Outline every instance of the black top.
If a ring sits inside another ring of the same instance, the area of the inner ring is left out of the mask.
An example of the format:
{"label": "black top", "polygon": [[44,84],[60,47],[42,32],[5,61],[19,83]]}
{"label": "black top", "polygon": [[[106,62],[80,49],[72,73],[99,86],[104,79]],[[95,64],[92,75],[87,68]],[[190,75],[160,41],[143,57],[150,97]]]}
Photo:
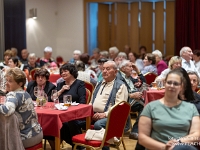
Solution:
{"label": "black top", "polygon": [[[63,95],[72,95],[72,102],[75,102],[85,104],[86,102],[86,96],[85,83],[83,81],[76,79],[70,87],[70,89],[69,90],[65,90],[59,97],[59,101],[62,102],[63,102]],[[61,90],[61,89],[65,84],[66,86],[65,81],[61,81],[63,82],[59,82],[57,85],[57,89],[58,91]]]}
{"label": "black top", "polygon": [[[44,90],[48,97],[48,101],[50,102],[54,101],[51,99],[51,94],[52,90],[56,89],[56,86],[52,83],[48,81],[46,81],[46,86],[45,84]],[[37,86],[37,82],[36,81],[33,81],[29,82],[26,90],[30,95],[33,100],[36,100],[36,98],[34,94],[34,87]]]}

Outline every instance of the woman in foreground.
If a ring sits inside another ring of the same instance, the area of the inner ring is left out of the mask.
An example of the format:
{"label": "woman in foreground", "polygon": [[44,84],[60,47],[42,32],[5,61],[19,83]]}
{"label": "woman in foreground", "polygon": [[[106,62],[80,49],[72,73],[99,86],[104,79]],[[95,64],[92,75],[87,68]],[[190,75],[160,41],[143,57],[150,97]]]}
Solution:
{"label": "woman in foreground", "polygon": [[181,101],[179,98],[179,94],[184,87],[185,79],[182,72],[180,68],[178,68],[168,72],[170,73],[166,76],[165,83],[165,93],[164,97],[159,100],[149,103],[144,109],[141,115],[139,122],[139,143],[149,150],[197,150],[193,145],[197,144],[200,136],[200,125],[199,114],[194,104],[189,103],[185,101]]}
{"label": "woman in foreground", "polygon": [[15,68],[7,70],[5,77],[6,77],[6,91],[10,92],[6,95],[6,101],[4,105],[0,105],[0,113],[6,116],[11,116],[9,115],[15,114],[17,117],[19,121],[19,127],[21,135],[22,142],[25,148],[34,146],[35,145],[41,142],[43,137],[42,129],[39,123],[38,122],[37,115],[34,109],[34,105],[32,101],[31,97],[28,93],[23,90],[26,81],[26,77],[23,71],[22,71],[18,68]]}

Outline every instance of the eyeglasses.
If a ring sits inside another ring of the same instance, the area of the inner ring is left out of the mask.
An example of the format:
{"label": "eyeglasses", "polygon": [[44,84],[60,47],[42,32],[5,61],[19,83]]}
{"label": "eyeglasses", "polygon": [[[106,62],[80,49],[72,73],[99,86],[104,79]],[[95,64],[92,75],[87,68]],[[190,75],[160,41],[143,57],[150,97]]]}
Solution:
{"label": "eyeglasses", "polygon": [[181,83],[174,81],[167,81],[165,82],[169,85],[173,85],[172,84],[175,86],[180,86],[181,84]]}

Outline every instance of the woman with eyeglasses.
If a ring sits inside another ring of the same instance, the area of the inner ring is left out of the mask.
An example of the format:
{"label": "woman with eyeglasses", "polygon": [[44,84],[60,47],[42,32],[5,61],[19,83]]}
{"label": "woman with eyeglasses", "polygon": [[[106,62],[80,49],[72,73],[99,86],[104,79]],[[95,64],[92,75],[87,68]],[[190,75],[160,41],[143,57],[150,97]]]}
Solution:
{"label": "woman with eyeglasses", "polygon": [[193,104],[181,100],[179,94],[184,88],[184,93],[186,100],[194,100],[193,91],[192,93],[191,83],[185,86],[186,80],[183,72],[187,72],[182,68],[178,68],[169,72],[165,80],[165,93],[164,97],[156,101],[151,102],[144,108],[139,121],[139,143],[147,149],[152,150],[198,150],[192,145],[199,142],[200,132],[200,123],[199,114],[196,108]]}

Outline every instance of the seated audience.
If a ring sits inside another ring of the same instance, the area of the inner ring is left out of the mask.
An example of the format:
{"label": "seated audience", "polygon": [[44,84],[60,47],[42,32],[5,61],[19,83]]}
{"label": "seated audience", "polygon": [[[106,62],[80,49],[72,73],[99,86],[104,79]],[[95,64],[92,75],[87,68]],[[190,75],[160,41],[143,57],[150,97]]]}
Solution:
{"label": "seated audience", "polygon": [[161,74],[163,70],[167,69],[167,65],[162,59],[162,54],[159,50],[155,50],[151,53],[155,55],[156,60],[157,74],[160,75]]}
{"label": "seated audience", "polygon": [[102,58],[98,60],[98,65],[99,71],[97,72],[97,76],[98,80],[96,81],[101,82],[99,81],[103,80],[102,72],[103,66],[104,63],[108,61],[108,59]]}
{"label": "seated audience", "polygon": [[13,57],[17,57],[19,61],[18,52],[17,48],[13,47],[11,48],[12,56]]}
{"label": "seated audience", "polygon": [[93,54],[90,59],[90,65],[93,66],[97,66],[98,65],[98,61],[100,57],[100,49],[99,48],[95,48],[93,51]]}
{"label": "seated audience", "polygon": [[164,81],[167,75],[171,70],[181,67],[182,63],[181,64],[182,60],[181,57],[177,56],[172,56],[174,57],[170,57],[172,58],[170,59],[168,64],[168,68],[163,71],[162,72],[155,80],[155,81],[159,80],[163,80]]}
{"label": "seated audience", "polygon": [[135,53],[134,52],[130,52],[128,55],[128,60],[129,58],[130,62],[134,63],[139,70],[139,71],[143,69],[144,67],[143,60],[137,57],[139,56]]}
{"label": "seated audience", "polygon": [[21,52],[21,59],[20,60],[22,64],[28,64],[28,57],[29,53],[27,49],[23,49]]}
{"label": "seated audience", "polygon": [[187,46],[183,47],[180,51],[180,55],[182,59],[182,68],[183,68],[187,71],[194,71],[198,73],[198,76],[200,76],[200,74],[195,66],[193,61],[192,60],[193,53],[190,47],[185,47]]}
{"label": "seated audience", "polygon": [[74,63],[78,60],[80,60],[80,55],[83,53],[79,50],[74,50],[73,54],[73,58],[69,60],[69,63],[74,64],[76,64]]}
{"label": "seated audience", "polygon": [[50,74],[47,69],[41,68],[37,70],[36,71],[34,76],[35,78],[35,80],[31,81],[28,83],[26,91],[28,92],[33,100],[36,100],[36,98],[34,94],[34,87],[38,87],[44,90],[44,91],[48,97],[48,101],[54,101],[51,98],[51,94],[52,90],[56,89],[56,86],[52,83],[49,81],[48,82]]}
{"label": "seated audience", "polygon": [[[108,61],[103,64],[102,75],[103,73],[103,80],[99,82],[96,86],[94,91],[92,97],[90,104],[94,105],[93,106],[93,110],[95,113],[92,118],[95,123],[94,124],[94,128],[95,130],[99,130],[106,127],[108,113],[111,107],[115,104],[121,101],[127,101],[128,97],[128,92],[126,87],[124,83],[116,77],[118,70],[117,72],[117,67],[114,61]],[[106,146],[101,149],[103,150],[109,150],[109,147],[106,147]]]}
{"label": "seated audience", "polygon": [[[60,74],[64,81],[58,83],[57,88],[60,102],[63,102],[63,96],[66,95],[72,95],[72,102],[75,102],[85,104],[86,102],[86,96],[85,83],[82,81],[77,79],[78,74],[78,70],[76,68],[73,64],[68,63],[61,66],[60,70]],[[72,136],[82,133],[81,128],[85,126],[85,121],[83,120],[74,120],[76,121],[72,121],[64,123],[60,133],[61,133],[61,139],[62,139],[67,143],[71,145],[72,145],[72,149],[74,145],[72,142]],[[81,149],[80,147],[79,149]]]}
{"label": "seated audience", "polygon": [[125,52],[119,52],[116,58],[114,59],[116,60],[114,60],[118,67],[119,67],[119,65],[123,60],[127,60],[127,56]]}
{"label": "seated audience", "polygon": [[195,67],[196,67],[198,72],[200,72],[200,50],[194,50],[193,53],[193,61],[195,65]]}
{"label": "seated audience", "polygon": [[117,47],[113,46],[115,47],[110,47],[109,50],[109,60],[113,60],[114,61],[117,56],[119,51]]}
{"label": "seated audience", "polygon": [[149,53],[147,53],[143,61],[144,65],[144,67],[141,71],[141,72],[143,75],[149,72],[156,74],[157,74],[157,69],[155,65],[156,62],[155,57],[153,54]]}
{"label": "seated audience", "polygon": [[109,54],[108,51],[104,50],[100,52],[100,59],[103,58],[108,59],[109,58]]}
{"label": "seated audience", "polygon": [[139,58],[143,60],[144,60],[145,56],[146,56],[146,52],[147,50],[145,46],[140,46],[139,51]]}
{"label": "seated audience", "polygon": [[53,58],[51,58],[52,54],[52,47],[46,46],[48,47],[45,47],[44,51],[44,55],[41,59],[40,57],[40,66],[42,67],[49,68],[51,63],[54,62]]}
{"label": "seated audience", "polygon": [[0,62],[0,69],[7,68],[8,67],[8,63],[9,59],[13,56],[11,50],[9,49],[5,51],[4,54],[4,61],[2,62]]}
{"label": "seated audience", "polygon": [[27,63],[26,67],[29,71],[30,74],[31,70],[32,70],[36,68],[40,68],[40,65],[36,62],[37,60],[36,54],[34,53],[30,53],[28,56],[28,65]]}
{"label": "seated audience", "polygon": [[22,142],[25,148],[34,146],[42,141],[43,135],[42,129],[39,123],[38,122],[37,114],[35,111],[31,96],[25,91],[23,89],[26,82],[26,77],[23,71],[22,71],[18,68],[11,68],[13,69],[8,69],[5,76],[6,76],[6,91],[8,91],[8,93],[6,96],[6,101],[4,105],[0,104],[0,113],[6,116],[9,116],[15,113],[19,121],[19,128],[21,135]]}
{"label": "seated audience", "polygon": [[[146,105],[141,115],[139,122],[139,143],[147,149],[158,150],[158,149],[175,150],[197,150],[192,144],[199,141],[200,133],[200,126],[199,113],[194,105],[187,102],[194,99],[191,87],[185,87],[185,77],[183,73],[182,68],[178,68],[169,72],[165,80],[165,93],[164,97],[156,101],[154,101]],[[179,93],[184,89],[185,99],[187,101],[182,101],[179,96]]]}
{"label": "seated audience", "polygon": [[131,47],[129,45],[125,45],[124,48],[124,52],[126,53],[127,57],[128,55],[131,51]]}

